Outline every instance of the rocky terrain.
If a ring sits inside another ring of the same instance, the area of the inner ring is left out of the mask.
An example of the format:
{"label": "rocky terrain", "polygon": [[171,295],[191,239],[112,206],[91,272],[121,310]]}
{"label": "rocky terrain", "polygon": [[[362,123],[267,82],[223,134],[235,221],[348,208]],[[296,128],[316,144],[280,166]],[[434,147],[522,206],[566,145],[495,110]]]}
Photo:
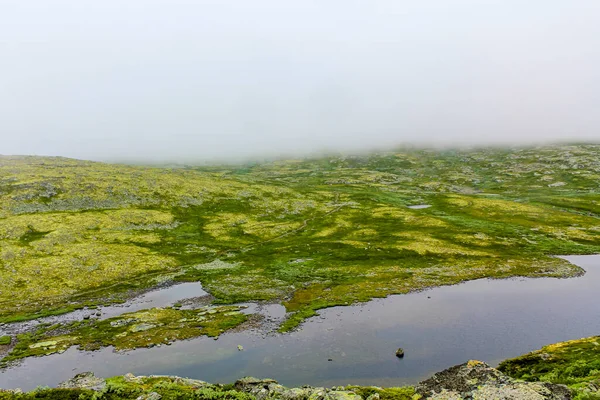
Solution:
{"label": "rocky terrain", "polygon": [[230,385],[216,385],[198,380],[168,376],[135,376],[131,374],[107,379],[96,378],[92,373],[79,374],[72,379],[61,384],[55,389],[40,389],[27,393],[16,390],[0,392],[0,399],[33,399],[37,398],[54,399],[126,399],[149,400],[186,399],[285,400],[410,400],[425,399],[450,400],[571,400],[571,392],[566,386],[545,382],[532,383],[513,379],[484,363],[479,361],[470,362],[447,369],[420,383],[416,387],[388,388],[353,386],[326,388],[305,386],[300,388],[287,388],[270,379],[243,378]]}
{"label": "rocky terrain", "polygon": [[[407,149],[359,156],[333,156],[229,166],[164,168],[109,164],[52,157],[0,156],[0,325],[87,309],[93,314],[95,307],[122,302],[141,291],[178,282],[201,282],[214,305],[265,302],[284,304],[288,315],[278,328],[282,333],[293,329],[321,309],[485,277],[567,277],[582,274],[582,269],[552,255],[600,253],[600,194],[600,145],[567,145],[512,149],[436,150]],[[70,323],[51,330],[86,343],[94,341],[92,330]],[[143,323],[159,326],[166,312],[174,317],[188,312],[148,310]],[[180,316],[175,320],[200,334],[207,328],[194,318]],[[1,338],[17,347],[20,340],[42,349],[28,337]],[[132,346],[113,336],[110,343],[123,348]],[[41,343],[56,340],[44,334],[35,336]],[[0,337],[11,331],[0,327]]]}

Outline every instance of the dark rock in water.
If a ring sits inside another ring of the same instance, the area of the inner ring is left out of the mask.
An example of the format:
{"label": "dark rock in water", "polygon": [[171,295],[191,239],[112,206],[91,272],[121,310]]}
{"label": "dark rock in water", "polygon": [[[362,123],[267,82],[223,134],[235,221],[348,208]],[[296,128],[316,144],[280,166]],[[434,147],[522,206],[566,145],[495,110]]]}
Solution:
{"label": "dark rock in water", "polygon": [[59,388],[74,388],[95,390],[99,391],[104,389],[106,385],[105,380],[97,377],[91,372],[83,372],[68,380],[63,382],[58,385]]}
{"label": "dark rock in water", "polygon": [[396,356],[399,358],[403,358],[405,353],[404,354],[404,350],[402,348],[398,348],[396,352]]}
{"label": "dark rock in water", "polygon": [[526,382],[516,380],[505,375],[499,371],[480,361],[470,361],[467,363],[449,368],[420,383],[416,387],[417,393],[428,399],[483,399],[506,400],[518,399],[525,400],[571,400],[570,390],[566,386],[543,382]]}

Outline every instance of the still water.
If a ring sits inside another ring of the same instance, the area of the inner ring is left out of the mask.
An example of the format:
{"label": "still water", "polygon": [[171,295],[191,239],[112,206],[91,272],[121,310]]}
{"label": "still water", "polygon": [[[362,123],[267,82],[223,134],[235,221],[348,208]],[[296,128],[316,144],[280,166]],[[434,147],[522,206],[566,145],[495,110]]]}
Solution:
{"label": "still water", "polygon": [[[92,371],[100,376],[111,376],[131,372],[137,375],[159,374],[178,375],[214,382],[231,382],[243,376],[271,377],[288,386],[308,384],[324,386],[355,384],[390,386],[415,383],[435,372],[470,359],[478,359],[492,364],[554,342],[600,334],[600,255],[565,257],[588,272],[582,277],[567,279],[543,278],[539,279],[477,280],[453,286],[441,287],[422,292],[379,299],[360,305],[327,309],[305,323],[299,331],[283,335],[255,331],[224,334],[217,340],[202,338],[180,342],[158,348],[142,349],[120,354],[112,352],[110,348],[95,352],[80,352],[73,348],[63,354],[26,360],[20,365],[0,373],[0,387],[31,389],[39,385],[53,386],[79,372]],[[258,310],[277,320],[284,312],[279,306],[271,305]],[[407,355],[402,359],[395,358],[395,350],[403,346]],[[237,351],[238,344],[243,346],[244,351]]]}

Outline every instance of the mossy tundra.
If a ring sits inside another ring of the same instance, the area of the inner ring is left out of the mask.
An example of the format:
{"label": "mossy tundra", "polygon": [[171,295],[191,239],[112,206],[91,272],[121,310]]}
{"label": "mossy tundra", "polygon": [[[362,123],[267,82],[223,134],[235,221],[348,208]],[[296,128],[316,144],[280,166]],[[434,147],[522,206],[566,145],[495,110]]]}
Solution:
{"label": "mossy tundra", "polygon": [[105,320],[90,320],[78,321],[68,324],[42,325],[34,332],[23,333],[17,336],[18,342],[14,349],[0,361],[0,366],[6,365],[10,362],[30,356],[40,356],[63,352],[75,344],[81,350],[97,350],[102,347],[113,346],[115,350],[127,350],[136,348],[169,345],[174,341],[188,339],[204,335],[214,337],[245,322],[249,317],[240,312],[240,308],[233,306],[221,306],[182,310],[171,308],[157,308],[128,313]]}
{"label": "mossy tundra", "polygon": [[[123,301],[130,293],[171,281],[200,281],[218,305],[248,301],[282,302],[291,314],[280,330],[290,330],[321,308],[484,277],[535,276],[569,276],[581,273],[580,269],[553,255],[600,252],[600,145],[568,145],[517,149],[435,150],[405,150],[360,156],[336,156],[235,166],[162,168],[101,163],[49,157],[0,156],[0,322],[10,322],[70,311],[74,308]],[[420,204],[432,205],[421,210],[408,207]]]}
{"label": "mossy tundra", "polygon": [[[155,376],[137,377],[130,374],[109,378],[105,380],[83,374],[74,378],[79,383],[70,384],[57,388],[39,388],[33,391],[25,393],[18,391],[4,391],[0,389],[0,400],[60,399],[87,400],[127,400],[142,399],[187,400],[191,399],[204,400],[249,400],[266,399],[264,394],[255,396],[251,391],[251,386],[242,386],[240,382],[276,382],[268,379],[263,381],[253,378],[244,378],[233,384],[212,384],[202,381],[178,377],[162,376]],[[332,389],[307,387],[290,389],[277,385],[287,395],[277,395],[277,391],[270,394],[269,399],[326,399],[355,400],[369,399],[394,400],[418,400],[422,397],[417,395],[412,387],[388,388],[351,386]]]}
{"label": "mossy tundra", "polygon": [[538,381],[565,384],[573,391],[575,400],[600,400],[600,337],[596,337],[574,340],[548,345],[539,350],[502,362],[498,369],[510,376],[528,381]]}

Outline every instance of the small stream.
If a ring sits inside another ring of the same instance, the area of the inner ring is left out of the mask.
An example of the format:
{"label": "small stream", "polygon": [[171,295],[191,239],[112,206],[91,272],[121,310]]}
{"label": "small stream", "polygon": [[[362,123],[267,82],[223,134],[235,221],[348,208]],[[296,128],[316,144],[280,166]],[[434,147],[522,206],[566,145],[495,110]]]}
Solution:
{"label": "small stream", "polygon": [[[40,385],[54,386],[80,372],[89,371],[105,377],[131,372],[137,375],[159,374],[178,375],[214,382],[231,382],[243,376],[271,377],[288,386],[311,385],[326,386],[352,384],[395,386],[414,383],[438,371],[471,359],[478,359],[493,364],[555,342],[600,334],[600,306],[597,301],[600,284],[600,255],[564,257],[588,271],[583,277],[567,279],[539,278],[518,278],[502,280],[483,279],[406,295],[391,296],[359,305],[326,309],[303,324],[300,330],[285,335],[266,333],[264,329],[224,334],[217,340],[202,338],[174,343],[170,346],[116,353],[109,348],[94,352],[81,352],[73,348],[62,354],[24,360],[21,364],[0,373],[0,387],[30,389]],[[102,318],[140,309],[168,305],[186,297],[201,297],[203,292],[199,284],[183,284],[146,294],[146,301],[135,301],[113,312],[112,307],[102,308]],[[286,314],[282,307],[277,305],[252,305],[249,312],[259,312],[276,322]],[[402,359],[395,358],[395,350],[403,346],[407,355]],[[245,351],[238,351],[237,345],[242,345]]]}

